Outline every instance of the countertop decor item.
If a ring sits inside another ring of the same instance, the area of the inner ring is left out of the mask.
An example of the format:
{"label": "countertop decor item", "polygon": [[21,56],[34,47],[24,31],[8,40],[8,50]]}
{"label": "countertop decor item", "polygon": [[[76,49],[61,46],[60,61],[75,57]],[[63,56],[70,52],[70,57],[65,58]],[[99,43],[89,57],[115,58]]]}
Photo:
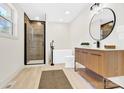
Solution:
{"label": "countertop decor item", "polygon": [[87,45],[87,46],[91,44],[88,42],[82,42],[81,45]]}
{"label": "countertop decor item", "polygon": [[104,45],[104,48],[109,49],[115,49],[117,47],[114,45]]}

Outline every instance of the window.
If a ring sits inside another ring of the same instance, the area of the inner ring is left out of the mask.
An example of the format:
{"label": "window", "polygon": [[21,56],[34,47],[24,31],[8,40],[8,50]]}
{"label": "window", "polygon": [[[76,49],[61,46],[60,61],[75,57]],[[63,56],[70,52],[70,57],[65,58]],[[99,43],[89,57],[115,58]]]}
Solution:
{"label": "window", "polygon": [[15,33],[17,25],[17,22],[15,21],[17,21],[16,17],[16,13],[14,7],[12,5],[8,4],[0,4],[0,36],[3,36],[12,37],[16,35]]}

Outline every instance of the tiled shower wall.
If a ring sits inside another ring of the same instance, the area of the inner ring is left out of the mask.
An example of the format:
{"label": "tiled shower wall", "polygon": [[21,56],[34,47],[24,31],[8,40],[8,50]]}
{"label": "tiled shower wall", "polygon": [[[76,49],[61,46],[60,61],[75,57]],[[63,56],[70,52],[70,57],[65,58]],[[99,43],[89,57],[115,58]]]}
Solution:
{"label": "tiled shower wall", "polygon": [[28,40],[29,44],[28,49],[29,55],[28,55],[30,60],[43,60],[44,58],[44,24],[43,24],[40,22],[31,22],[31,28],[32,26],[31,31],[30,29],[28,36],[29,34]]}

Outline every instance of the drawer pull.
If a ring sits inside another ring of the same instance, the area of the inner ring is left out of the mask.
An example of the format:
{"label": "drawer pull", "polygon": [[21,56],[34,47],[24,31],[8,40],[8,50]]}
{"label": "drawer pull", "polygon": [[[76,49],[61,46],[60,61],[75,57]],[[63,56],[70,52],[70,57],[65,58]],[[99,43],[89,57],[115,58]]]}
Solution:
{"label": "drawer pull", "polygon": [[89,53],[87,52],[81,52],[84,53]]}
{"label": "drawer pull", "polygon": [[93,54],[93,52],[91,55],[102,56],[98,54]]}

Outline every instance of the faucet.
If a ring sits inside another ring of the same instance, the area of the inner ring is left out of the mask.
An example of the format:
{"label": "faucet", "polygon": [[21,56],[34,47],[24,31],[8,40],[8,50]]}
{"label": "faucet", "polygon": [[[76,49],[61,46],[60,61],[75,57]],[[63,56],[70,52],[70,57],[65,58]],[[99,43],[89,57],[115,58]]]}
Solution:
{"label": "faucet", "polygon": [[96,44],[96,47],[99,48],[100,48],[100,41],[97,41],[92,44]]}

